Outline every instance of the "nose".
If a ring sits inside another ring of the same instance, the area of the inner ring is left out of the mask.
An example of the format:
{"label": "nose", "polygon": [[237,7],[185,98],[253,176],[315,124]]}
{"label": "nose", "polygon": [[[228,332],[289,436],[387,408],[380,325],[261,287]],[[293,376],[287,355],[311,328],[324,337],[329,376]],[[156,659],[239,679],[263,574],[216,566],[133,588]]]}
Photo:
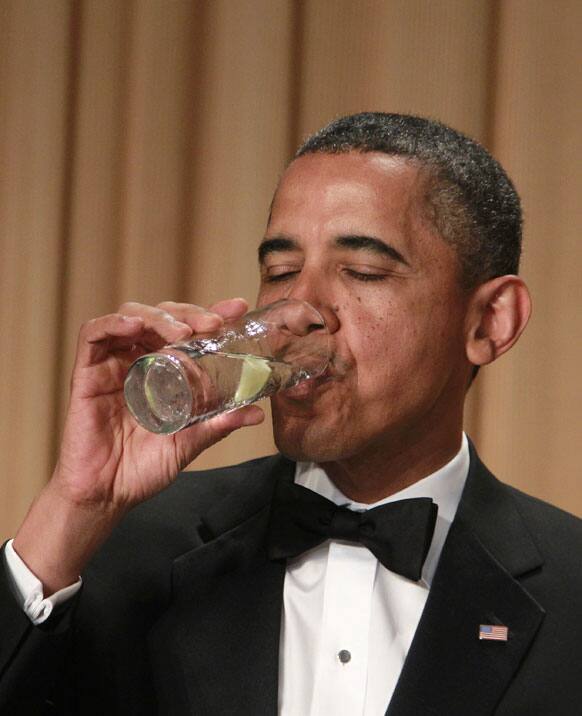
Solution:
{"label": "nose", "polygon": [[328,330],[330,334],[333,334],[339,330],[340,324],[339,319],[336,312],[332,306],[315,303],[314,306],[319,312],[322,316],[324,320]]}
{"label": "nose", "polygon": [[340,321],[337,312],[337,304],[334,303],[326,285],[325,278],[320,276],[311,278],[304,273],[293,285],[288,292],[285,297],[305,301],[313,306],[322,316],[330,334],[337,332],[340,327]]}

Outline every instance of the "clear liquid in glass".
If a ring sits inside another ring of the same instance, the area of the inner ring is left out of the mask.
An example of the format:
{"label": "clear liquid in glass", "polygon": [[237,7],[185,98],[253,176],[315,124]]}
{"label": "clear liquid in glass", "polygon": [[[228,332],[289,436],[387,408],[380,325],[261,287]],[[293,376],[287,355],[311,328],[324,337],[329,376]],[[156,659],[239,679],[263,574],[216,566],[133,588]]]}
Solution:
{"label": "clear liquid in glass", "polygon": [[[187,426],[210,418],[221,413],[236,409],[273,394],[279,389],[288,388],[309,377],[306,371],[295,372],[289,364],[271,359],[249,354],[220,352],[204,353],[184,346],[177,350],[144,356],[132,369],[125,386],[126,401],[135,417],[142,426],[155,433],[172,434]],[[180,360],[181,352],[193,360]]]}

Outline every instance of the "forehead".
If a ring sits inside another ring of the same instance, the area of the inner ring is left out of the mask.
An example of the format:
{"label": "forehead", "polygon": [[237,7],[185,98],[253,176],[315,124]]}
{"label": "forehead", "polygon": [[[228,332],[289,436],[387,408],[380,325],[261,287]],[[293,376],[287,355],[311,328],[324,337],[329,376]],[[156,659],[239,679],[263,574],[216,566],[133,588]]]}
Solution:
{"label": "forehead", "polygon": [[426,199],[427,175],[419,166],[409,160],[376,152],[349,152],[336,154],[317,153],[305,155],[293,161],[282,177],[274,197],[267,231],[268,235],[287,235],[300,241],[309,242],[326,237],[351,234],[377,236],[394,244],[411,256],[423,246],[428,249],[435,243],[445,247],[445,243],[434,231],[427,218],[427,204]]}
{"label": "forehead", "polygon": [[402,208],[403,205],[420,198],[420,189],[424,182],[419,168],[409,160],[376,152],[353,152],[333,154],[325,153],[307,154],[293,161],[283,175],[275,193],[273,204],[274,209],[283,199],[286,203],[294,201],[305,203],[307,191],[316,193],[319,201],[323,195],[330,199],[346,200],[357,205],[359,198],[364,201],[375,199],[387,206]]}

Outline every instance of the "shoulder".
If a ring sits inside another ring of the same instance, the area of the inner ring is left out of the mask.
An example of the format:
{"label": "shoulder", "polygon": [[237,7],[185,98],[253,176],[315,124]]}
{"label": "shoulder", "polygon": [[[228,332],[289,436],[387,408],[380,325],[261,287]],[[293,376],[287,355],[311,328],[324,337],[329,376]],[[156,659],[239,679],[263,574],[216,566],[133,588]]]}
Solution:
{"label": "shoulder", "polygon": [[517,511],[533,533],[550,534],[554,532],[561,536],[567,533],[574,539],[582,539],[582,519],[542,500],[532,496],[512,486],[493,474],[481,460],[473,444],[469,440],[470,466],[463,496],[462,504],[470,514],[472,519],[480,522],[484,525],[490,523],[492,517],[509,518],[515,519]]}
{"label": "shoulder", "polygon": [[578,556],[582,550],[582,520],[558,508],[525,493],[497,479],[480,460],[473,446],[470,442],[471,463],[465,487],[458,511],[458,518],[473,531],[484,546],[514,574],[522,574],[543,564],[542,573],[562,575],[571,583],[572,579],[582,587],[582,561]]}
{"label": "shoulder", "polygon": [[562,584],[570,591],[574,588],[582,590],[582,561],[579,556],[582,551],[582,520],[557,507],[525,493],[497,479],[481,461],[471,444],[471,465],[459,511],[462,517],[492,554],[514,574],[530,575],[526,579],[541,583]]}
{"label": "shoulder", "polygon": [[574,559],[582,563],[580,556],[582,549],[582,519],[559,508],[508,485],[504,484],[503,487],[514,502],[530,533],[532,538],[544,556],[557,555],[564,559]]}

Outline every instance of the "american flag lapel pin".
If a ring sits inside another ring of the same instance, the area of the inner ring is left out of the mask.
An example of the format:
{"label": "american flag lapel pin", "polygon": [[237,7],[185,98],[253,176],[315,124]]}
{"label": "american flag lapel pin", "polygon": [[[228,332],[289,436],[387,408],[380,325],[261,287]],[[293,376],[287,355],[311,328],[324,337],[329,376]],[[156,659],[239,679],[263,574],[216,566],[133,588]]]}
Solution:
{"label": "american flag lapel pin", "polygon": [[503,625],[491,624],[481,624],[479,627],[479,640],[491,640],[507,642],[508,638],[508,627]]}

